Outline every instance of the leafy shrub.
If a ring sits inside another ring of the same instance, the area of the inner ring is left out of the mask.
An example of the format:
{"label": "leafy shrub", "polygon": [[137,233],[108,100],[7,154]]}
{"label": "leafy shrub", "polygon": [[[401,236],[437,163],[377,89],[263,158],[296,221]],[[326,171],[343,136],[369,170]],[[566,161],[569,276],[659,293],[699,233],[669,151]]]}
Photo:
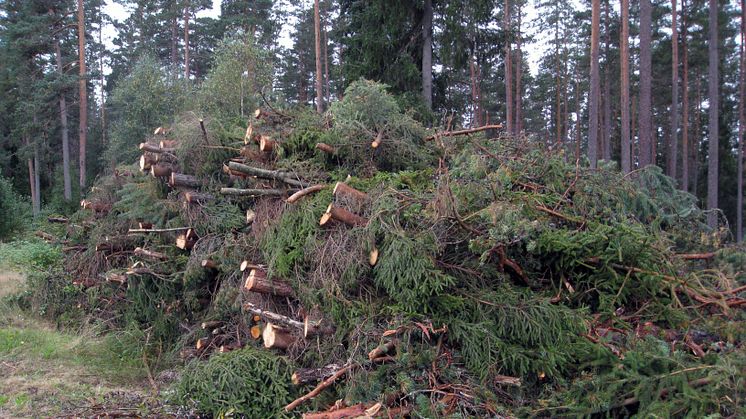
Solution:
{"label": "leafy shrub", "polygon": [[10,181],[0,176],[0,240],[11,237],[16,232],[22,229],[24,223],[30,219],[30,207],[28,203],[15,192]]}
{"label": "leafy shrub", "polygon": [[217,417],[227,417],[231,415],[250,418],[280,418],[293,416],[283,413],[283,407],[294,399],[295,391],[291,383],[292,367],[282,358],[250,346],[240,350],[214,355],[206,362],[195,361],[188,365],[176,386],[177,397],[181,403],[189,404],[193,403],[201,411]]}

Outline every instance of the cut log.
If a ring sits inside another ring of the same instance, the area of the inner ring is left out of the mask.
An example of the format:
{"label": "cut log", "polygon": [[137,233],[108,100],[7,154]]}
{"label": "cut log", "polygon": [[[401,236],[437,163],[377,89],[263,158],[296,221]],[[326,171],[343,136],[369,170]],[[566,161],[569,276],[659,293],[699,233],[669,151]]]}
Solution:
{"label": "cut log", "polygon": [[284,182],[285,183],[302,188],[307,187],[306,183],[301,181],[292,173],[276,170],[270,170],[253,167],[243,164],[231,161],[229,164],[229,169],[235,171],[243,173],[250,176],[254,176],[267,179],[272,179]]}
{"label": "cut log", "polygon": [[258,269],[251,269],[248,273],[244,272],[245,283],[244,288],[248,291],[285,297],[289,297],[294,295],[293,289],[287,283],[274,279],[271,280],[266,278],[266,272]]}
{"label": "cut log", "polygon": [[284,196],[288,193],[286,190],[278,189],[248,189],[226,188],[221,188],[219,192],[223,195],[234,196],[248,197],[269,196]]}
{"label": "cut log", "polygon": [[369,198],[368,194],[351,187],[343,182],[337,182],[333,190],[333,195],[336,197],[342,197],[350,199],[357,202],[366,202]]}
{"label": "cut log", "polygon": [[176,151],[172,148],[162,148],[155,144],[147,143],[140,143],[139,148],[141,150],[145,152],[156,153],[170,153],[172,154]]}
{"label": "cut log", "polygon": [[160,252],[152,251],[147,250],[140,247],[134,248],[134,254],[141,257],[150,259],[155,260],[164,261],[170,258],[165,254]]}
{"label": "cut log", "polygon": [[325,143],[317,143],[315,147],[317,149],[328,154],[335,155],[337,151],[334,147]]}
{"label": "cut log", "polygon": [[170,176],[169,182],[169,186],[174,187],[180,187],[199,188],[202,184],[200,180],[194,176],[172,172]]}
{"label": "cut log", "polygon": [[99,282],[94,279],[88,278],[84,278],[86,279],[78,279],[73,281],[72,284],[76,286],[80,286],[85,289],[91,288],[95,286],[99,285]]}
{"label": "cut log", "polygon": [[55,242],[56,238],[52,235],[48,233],[39,230],[35,232],[35,236],[36,236],[43,239],[44,241],[49,242]]}
{"label": "cut log", "polygon": [[425,141],[431,141],[437,138],[444,137],[458,136],[462,135],[466,135],[483,131],[493,129],[500,129],[503,127],[502,124],[497,124],[495,125],[487,125],[471,129],[467,129],[458,131],[451,131],[438,133],[434,135],[425,138]]}
{"label": "cut log", "polygon": [[121,285],[123,285],[127,283],[127,276],[123,274],[112,273],[108,273],[106,276],[106,281],[109,282],[113,282],[118,283]]}
{"label": "cut log", "polygon": [[219,349],[220,354],[221,353],[226,353],[235,350],[241,349],[244,346],[242,345],[235,343],[237,344],[231,344],[221,345]]}
{"label": "cut log", "polygon": [[190,204],[194,204],[206,202],[214,200],[216,198],[212,194],[193,191],[186,191],[183,196],[186,203]]}
{"label": "cut log", "polygon": [[251,209],[247,209],[246,214],[246,224],[249,225],[250,225],[255,221],[256,217],[256,213],[252,210]]}
{"label": "cut log", "polygon": [[298,385],[321,381],[333,375],[341,369],[344,368],[340,365],[336,364],[331,364],[320,368],[303,368],[299,369],[293,373],[291,379],[293,384]]}
{"label": "cut log", "polygon": [[130,229],[128,230],[128,234],[147,233],[161,233],[181,231],[185,231],[190,229],[190,227],[179,227],[173,228],[155,229],[151,227],[150,228]]}
{"label": "cut log", "polygon": [[205,121],[201,118],[200,117],[199,122],[200,127],[202,134],[203,140],[206,144],[210,145],[209,141],[208,136],[204,122]]}
{"label": "cut log", "polygon": [[368,220],[340,207],[336,207],[332,204],[330,204],[326,212],[322,216],[319,222],[319,225],[324,226],[330,223],[331,220],[335,220],[351,226],[363,226],[367,224]]}
{"label": "cut log", "polygon": [[67,224],[69,222],[68,218],[62,217],[55,217],[51,216],[47,219],[49,223]]}
{"label": "cut log", "polygon": [[255,325],[250,328],[250,333],[251,337],[255,340],[257,340],[261,337],[262,333],[262,329],[259,325]]}
{"label": "cut log", "polygon": [[[176,247],[183,250],[191,250],[196,243],[197,237],[193,235],[189,237],[186,233],[181,235],[177,236],[176,243]],[[192,230],[190,229],[188,232]]]}
{"label": "cut log", "polygon": [[288,330],[279,327],[271,323],[267,323],[262,334],[263,343],[265,348],[287,349],[295,340]]}
{"label": "cut log", "polygon": [[295,400],[289,404],[284,408],[285,412],[290,412],[302,403],[315,397],[319,394],[326,388],[330,386],[340,377],[345,374],[353,368],[357,364],[349,364],[338,371],[331,376],[320,383],[311,391]]}
{"label": "cut log", "polygon": [[259,143],[260,147],[260,151],[265,152],[272,152],[275,148],[277,143],[273,140],[266,136],[261,136],[260,139]]}
{"label": "cut log", "polygon": [[150,230],[154,229],[153,228],[153,224],[152,223],[144,222],[139,222],[138,225],[139,229]]}
{"label": "cut log", "polygon": [[224,164],[223,167],[223,172],[228,175],[234,177],[242,178],[246,178],[250,176],[246,174],[241,172],[230,169],[229,166]]}
{"label": "cut log", "polygon": [[371,147],[374,149],[376,149],[381,145],[383,137],[383,131],[379,131],[376,137],[371,143]]}
{"label": "cut log", "polygon": [[161,153],[159,154],[155,154],[155,162],[158,163],[164,163],[173,165],[177,163],[178,162],[178,158],[173,154],[169,153]]}
{"label": "cut log", "polygon": [[347,407],[343,407],[333,410],[322,412],[311,412],[302,414],[302,419],[343,419],[347,418],[384,419],[388,419],[408,417],[412,409],[410,406],[395,407],[390,408],[382,407],[379,402],[374,404],[359,404]]}
{"label": "cut log", "polygon": [[244,144],[247,145],[253,142],[253,124],[250,122],[246,130],[244,138]]}
{"label": "cut log", "polygon": [[252,321],[255,323],[257,323],[261,321],[261,316],[257,315],[255,315],[252,317]]}
{"label": "cut log", "polygon": [[311,314],[307,314],[304,316],[303,327],[303,334],[304,338],[306,338],[318,335],[330,335],[334,333],[335,329],[331,326],[322,322],[322,318],[319,316],[312,316]]}
{"label": "cut log", "polygon": [[251,303],[248,302],[243,305],[243,311],[252,313],[252,315],[257,315],[272,323],[281,325],[287,328],[292,328],[300,330],[303,330],[304,323],[299,321],[294,320],[286,316],[263,310]]}
{"label": "cut log", "polygon": [[156,273],[155,272],[148,268],[140,266],[132,266],[126,273],[127,276],[136,276],[149,275],[153,275]]}
{"label": "cut log", "polygon": [[380,345],[371,351],[369,352],[368,356],[369,360],[373,360],[377,358],[387,354],[396,347],[394,341],[390,341]]}
{"label": "cut log", "polygon": [[255,110],[254,115],[255,119],[260,119],[268,116],[267,112],[262,110],[263,109],[259,108]]}
{"label": "cut log", "polygon": [[305,196],[322,190],[325,188],[325,185],[313,185],[298,191],[291,195],[285,202],[292,204],[300,199]]}
{"label": "cut log", "polygon": [[154,130],[153,135],[156,136],[162,134],[164,134],[164,129],[161,125]]}
{"label": "cut log", "polygon": [[175,149],[178,143],[176,140],[170,139],[165,139],[160,141],[159,145],[161,149]]}
{"label": "cut log", "polygon": [[157,163],[151,167],[151,175],[156,178],[161,177],[169,177],[172,172],[173,168],[170,164],[162,163]]}
{"label": "cut log", "polygon": [[214,260],[210,259],[203,259],[201,262],[201,266],[206,269],[217,270],[219,270],[219,265]]}
{"label": "cut log", "polygon": [[210,344],[211,343],[211,339],[207,337],[203,337],[203,338],[198,339],[195,346],[196,346],[197,351],[200,352],[204,351]]}
{"label": "cut log", "polygon": [[204,330],[213,330],[223,326],[225,322],[217,320],[213,320],[211,321],[206,321],[201,323],[201,328]]}
{"label": "cut log", "polygon": [[134,249],[137,243],[132,240],[128,240],[128,237],[122,236],[116,237],[106,238],[106,241],[96,244],[95,251],[99,252],[110,253],[125,251]]}
{"label": "cut log", "polygon": [[150,170],[153,164],[157,164],[157,160],[154,154],[147,152],[140,156],[139,164],[139,168],[141,172],[146,172]]}
{"label": "cut log", "polygon": [[111,205],[106,203],[99,202],[95,202],[88,200],[81,200],[81,206],[82,208],[91,210],[95,212],[107,212],[111,210]]}
{"label": "cut log", "polygon": [[243,272],[247,270],[256,269],[262,270],[264,268],[260,265],[254,264],[248,261],[249,260],[244,260],[240,265],[240,271]]}
{"label": "cut log", "polygon": [[375,266],[377,263],[379,255],[379,251],[377,247],[375,247],[370,251],[369,258],[369,262],[370,266]]}

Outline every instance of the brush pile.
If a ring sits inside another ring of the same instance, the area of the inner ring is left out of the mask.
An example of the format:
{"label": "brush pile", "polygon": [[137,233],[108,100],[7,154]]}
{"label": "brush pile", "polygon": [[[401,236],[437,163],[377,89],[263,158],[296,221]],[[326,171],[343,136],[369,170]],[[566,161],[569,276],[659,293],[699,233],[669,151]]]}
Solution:
{"label": "brush pile", "polygon": [[140,143],[139,167],[122,167],[111,176],[100,179],[78,214],[70,218],[66,271],[80,289],[79,307],[109,329],[135,327],[146,331],[151,344],[179,348],[187,366],[175,391],[180,401],[215,416],[230,412],[255,417],[425,417],[627,415],[743,416],[744,326],[746,256],[738,249],[723,246],[728,230],[709,231],[692,196],[682,193],[655,167],[624,177],[611,167],[592,170],[530,140],[503,136],[497,128],[460,132],[427,130],[402,111],[379,84],[355,82],[324,118],[301,111],[260,108],[245,126],[235,127],[187,116]]}

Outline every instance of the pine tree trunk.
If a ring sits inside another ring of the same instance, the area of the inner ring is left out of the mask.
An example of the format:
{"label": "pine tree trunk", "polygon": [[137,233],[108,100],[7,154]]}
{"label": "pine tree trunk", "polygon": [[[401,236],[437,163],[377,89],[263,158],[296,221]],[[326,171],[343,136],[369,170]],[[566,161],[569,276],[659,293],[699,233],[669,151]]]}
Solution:
{"label": "pine tree trunk", "polygon": [[422,62],[422,80],[423,98],[428,109],[432,111],[432,29],[433,11],[432,0],[424,0],[424,12],[422,28],[423,43]]}
{"label": "pine tree trunk", "polygon": [[682,113],[683,111],[682,120],[682,172],[681,176],[682,184],[682,190],[689,192],[689,182],[690,178],[689,163],[689,151],[690,147],[689,142],[689,114],[690,110],[689,106],[689,80],[688,45],[688,28],[686,8],[686,1],[682,0],[682,43],[683,55],[682,60],[683,64],[682,87],[683,85]]}
{"label": "pine tree trunk", "polygon": [[329,45],[327,26],[326,28],[328,13],[328,9],[325,11],[323,23],[323,44],[324,66],[325,95],[325,103],[330,103],[330,87],[329,66],[329,62],[328,43]]}
{"label": "pine tree trunk", "polygon": [[470,62],[470,75],[471,89],[472,111],[472,118],[471,125],[472,127],[480,125],[479,121],[480,117],[479,103],[477,89],[476,65],[475,60],[474,54],[472,53],[469,58]]}
{"label": "pine tree trunk", "polygon": [[40,176],[40,161],[38,145],[34,144],[33,172],[34,178],[34,188],[36,192],[36,198],[33,203],[33,211],[34,215],[39,215],[41,210],[41,199]]}
{"label": "pine tree trunk", "polygon": [[560,46],[559,31],[559,16],[556,17],[555,24],[555,62],[556,66],[555,73],[556,73],[555,80],[555,126],[556,136],[555,143],[558,145],[562,144],[562,125],[561,121],[562,115],[561,92],[562,88],[561,75]]}
{"label": "pine tree trunk", "polygon": [[746,131],[746,97],[746,1],[742,0],[741,3],[740,64],[740,72],[739,100],[740,106],[739,111],[738,152],[737,175],[737,229],[736,234],[737,242],[742,242],[743,238],[743,154],[744,148],[743,144]]}
{"label": "pine tree trunk", "polygon": [[512,70],[511,47],[511,39],[512,37],[510,33],[511,27],[511,15],[510,0],[505,0],[503,20],[503,30],[507,37],[505,45],[504,61],[506,105],[506,131],[513,134],[513,95]]}
{"label": "pine tree trunk", "polygon": [[700,170],[699,161],[700,148],[703,136],[702,135],[702,78],[698,69],[695,74],[696,84],[696,105],[694,123],[694,129],[695,141],[691,142],[690,147],[689,160],[690,158],[690,168],[692,172],[692,194],[698,196]]}
{"label": "pine tree trunk", "polygon": [[522,43],[521,25],[522,21],[522,3],[517,3],[517,29],[516,50],[517,60],[516,58],[515,81],[515,107],[514,114],[515,118],[514,127],[514,131],[517,135],[523,130],[522,101],[522,66],[523,60],[521,47]]}
{"label": "pine tree trunk", "polygon": [[611,161],[611,105],[612,101],[611,96],[611,68],[609,64],[611,60],[610,56],[611,54],[610,12],[610,0],[605,0],[605,16],[604,20],[605,28],[605,69],[603,95],[604,100],[603,115],[602,157],[606,161]]}
{"label": "pine tree trunk", "polygon": [[319,0],[315,0],[314,5],[314,18],[315,40],[316,75],[316,108],[318,113],[324,113],[323,83],[322,76],[321,51],[320,19]]}
{"label": "pine tree trunk", "polygon": [[183,18],[184,22],[184,59],[185,71],[184,69],[185,80],[189,80],[190,76],[190,57],[189,34],[190,6],[190,2],[191,1],[187,0],[184,9],[184,14]]}
{"label": "pine tree trunk", "polygon": [[620,52],[621,68],[620,72],[621,78],[621,90],[620,94],[621,98],[621,165],[623,173],[629,173],[632,166],[631,159],[630,120],[630,99],[629,76],[629,0],[621,0],[621,21],[622,27],[620,43]]}
{"label": "pine tree trunk", "polygon": [[678,39],[677,14],[677,0],[672,0],[672,94],[672,102],[670,111],[671,121],[671,128],[669,140],[669,147],[667,172],[669,176],[676,178],[678,171],[678,153],[679,97],[679,62]]}
{"label": "pine tree trunk", "polygon": [[589,107],[589,128],[588,151],[588,156],[591,168],[596,168],[598,156],[599,111],[600,89],[599,64],[599,42],[600,20],[600,0],[592,0],[592,15],[591,38],[590,88]]}
{"label": "pine tree trunk", "polygon": [[86,159],[87,137],[87,89],[85,51],[85,15],[83,5],[83,0],[78,0],[77,22],[78,36],[79,62],[79,108],[80,112],[79,123],[79,184],[81,191],[85,188],[86,182]]}
{"label": "pine tree trunk", "polygon": [[[63,170],[63,180],[64,184],[63,193],[64,198],[67,202],[71,200],[71,185],[70,166],[69,143],[69,134],[67,114],[67,107],[64,92],[61,91],[59,101],[62,138]],[[64,76],[59,38],[55,38],[55,51],[57,68],[60,76]]]}
{"label": "pine tree trunk", "polygon": [[[29,185],[32,203],[33,214],[35,218],[38,214],[36,211],[36,203],[38,198],[35,180],[34,171],[34,166],[33,157],[29,157],[27,160],[29,179]],[[30,143],[27,135],[24,135],[24,142],[27,148],[29,147]]]}
{"label": "pine tree trunk", "polygon": [[639,128],[640,168],[654,163],[654,157],[652,153],[653,146],[651,102],[652,98],[651,94],[652,88],[652,52],[651,48],[652,32],[652,11],[651,0],[640,0],[640,82],[638,118]]}
{"label": "pine tree trunk", "polygon": [[575,151],[574,153],[576,162],[580,160],[581,138],[581,126],[580,121],[581,117],[580,98],[580,90],[579,77],[576,77],[575,90],[576,121],[575,134]]}
{"label": "pine tree trunk", "polygon": [[[106,113],[105,86],[105,78],[103,58],[105,51],[102,47],[99,56],[100,86],[100,91],[101,103],[100,107],[101,117],[101,126],[102,144],[106,145],[107,141],[107,137]],[[99,40],[99,44],[103,45],[102,35],[103,29],[102,31],[103,24],[100,20],[99,25],[98,36]],[[99,16],[102,16],[103,4],[99,4]]]}
{"label": "pine tree trunk", "polygon": [[[718,50],[718,4],[717,0],[709,0],[709,43],[708,47],[709,55],[708,87],[709,105],[708,153],[707,202],[707,208],[713,210],[718,207],[719,155],[718,157],[719,133],[718,114],[719,98],[718,94],[719,86],[719,78],[718,63],[719,59]],[[712,228],[717,228],[717,214],[713,211],[708,214],[708,225]]]}
{"label": "pine tree trunk", "polygon": [[174,16],[172,17],[171,28],[171,64],[174,70],[173,70],[176,75],[177,62],[178,58],[177,56],[178,52],[177,53],[178,47],[178,21],[176,13],[174,11]]}

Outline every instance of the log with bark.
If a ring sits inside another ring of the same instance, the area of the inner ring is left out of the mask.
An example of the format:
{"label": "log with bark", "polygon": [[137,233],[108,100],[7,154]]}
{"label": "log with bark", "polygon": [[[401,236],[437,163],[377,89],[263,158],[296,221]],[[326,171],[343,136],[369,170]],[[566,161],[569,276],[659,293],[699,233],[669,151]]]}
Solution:
{"label": "log with bark", "polygon": [[229,165],[224,164],[222,169],[225,174],[229,175],[229,177],[234,178],[238,178],[242,179],[247,178],[250,176],[246,174],[235,170],[230,169]]}
{"label": "log with bark", "polygon": [[259,316],[264,319],[275,324],[281,325],[287,328],[293,328],[301,331],[304,327],[304,323],[290,318],[286,316],[269,311],[263,310],[252,303],[248,302],[242,306],[243,312],[248,312],[255,316]]}
{"label": "log with bark", "polygon": [[105,277],[107,282],[112,282],[117,283],[121,285],[123,285],[127,283],[127,276],[124,274],[112,273],[108,273]]}
{"label": "log with bark", "polygon": [[334,147],[328,144],[324,143],[317,143],[315,147],[317,149],[325,153],[332,155],[336,155],[337,151]]}
{"label": "log with bark", "polygon": [[190,227],[182,227],[168,228],[158,229],[152,228],[152,224],[150,224],[150,227],[144,228],[142,226],[138,229],[129,229],[127,234],[131,234],[146,233],[144,234],[153,233],[165,233],[172,232],[185,231],[190,229]]}
{"label": "log with bark", "polygon": [[211,259],[204,259],[201,261],[201,265],[204,269],[215,270],[219,270],[219,266],[217,262]]}
{"label": "log with bark", "polygon": [[412,410],[412,406],[405,406],[386,408],[381,403],[367,404],[360,403],[352,406],[339,408],[323,412],[311,412],[302,414],[302,419],[330,419],[359,418],[372,419],[381,418],[390,419],[408,417]]}
{"label": "log with bark", "polygon": [[126,273],[127,276],[136,276],[151,275],[155,275],[154,271],[148,268],[137,264],[132,266]]}
{"label": "log with bark", "polygon": [[322,190],[327,186],[323,185],[313,185],[298,191],[294,193],[289,197],[287,198],[286,203],[292,204],[296,202],[303,197],[317,192]]}
{"label": "log with bark", "polygon": [[325,212],[320,219],[319,224],[321,226],[329,225],[332,220],[335,220],[351,226],[363,226],[367,224],[368,220],[349,211],[343,208],[334,206],[333,204],[330,204]]}
{"label": "log with bark", "polygon": [[140,229],[149,230],[153,229],[153,224],[148,222],[139,222],[138,224],[138,228]]}
{"label": "log with bark", "polygon": [[330,377],[343,368],[343,366],[336,364],[332,364],[317,368],[302,368],[295,371],[292,375],[291,379],[293,384],[298,385],[321,381]]}
{"label": "log with bark", "polygon": [[81,201],[81,207],[84,209],[88,209],[98,213],[105,213],[111,210],[111,205],[107,203],[100,202],[96,202],[85,199]]}
{"label": "log with bark", "polygon": [[197,242],[198,238],[195,231],[193,229],[189,229],[183,234],[177,235],[176,243],[176,247],[183,250],[191,250]]}
{"label": "log with bark", "polygon": [[159,261],[164,261],[170,259],[166,254],[159,252],[147,250],[137,246],[134,250],[134,254],[140,257],[146,258]]}
{"label": "log with bark", "polygon": [[169,179],[168,183],[170,187],[178,187],[199,188],[202,184],[200,180],[194,176],[172,172]]}
{"label": "log with bark", "polygon": [[284,408],[285,412],[290,412],[298,406],[306,401],[311,399],[315,397],[319,394],[326,388],[330,386],[339,378],[348,372],[357,365],[355,364],[349,364],[339,370],[329,377],[324,380],[316,386],[313,390],[306,394],[300,397],[289,404]]}
{"label": "log with bark", "polygon": [[253,142],[254,142],[254,137],[253,130],[254,132],[253,124],[250,122],[246,130],[244,138],[244,144],[247,145]]}
{"label": "log with bark", "polygon": [[56,242],[56,238],[52,235],[42,231],[40,230],[35,232],[35,236],[41,238],[45,241],[51,243]]}
{"label": "log with bark", "polygon": [[178,162],[178,158],[174,155],[170,153],[163,153],[159,154],[155,154],[155,162],[158,163],[169,164],[174,165]]}
{"label": "log with bark", "polygon": [[224,322],[219,320],[214,320],[210,321],[206,321],[201,323],[201,327],[203,330],[207,330],[211,331],[218,328],[222,327],[224,324]]}
{"label": "log with bark", "polygon": [[450,131],[442,132],[426,137],[424,141],[431,141],[437,138],[446,137],[465,135],[481,132],[486,130],[495,129],[501,129],[503,124],[496,124],[494,125],[487,125],[475,128],[456,131]]}
{"label": "log with bark", "polygon": [[229,344],[221,345],[219,349],[220,354],[221,353],[225,353],[243,348],[244,345],[236,343],[232,344]]}
{"label": "log with bark", "polygon": [[174,154],[175,150],[176,149],[170,148],[162,148],[158,145],[149,143],[140,143],[139,148],[140,150],[144,152],[157,153],[169,153]]}
{"label": "log with bark", "polygon": [[381,144],[383,139],[383,131],[379,131],[375,139],[371,142],[371,146],[373,149],[377,149]]}
{"label": "log with bark", "polygon": [[240,271],[243,272],[247,270],[256,269],[262,270],[263,266],[262,265],[254,264],[247,260],[244,260],[240,265]]}
{"label": "log with bark", "polygon": [[377,247],[375,247],[370,251],[369,256],[369,265],[374,267],[377,263],[379,255],[379,251]]}
{"label": "log with bark", "polygon": [[252,269],[247,272],[244,272],[244,288],[248,291],[285,297],[289,297],[294,295],[294,292],[291,286],[284,282],[276,279],[267,279],[265,271],[258,269]]}
{"label": "log with bark", "polygon": [[332,335],[335,331],[334,327],[324,322],[320,315],[316,312],[312,312],[304,315],[303,328],[303,334],[304,338],[306,338],[318,335]]}
{"label": "log with bark", "polygon": [[263,331],[262,336],[263,343],[265,348],[287,349],[296,340],[288,330],[270,323],[267,323]]}
{"label": "log with bark", "polygon": [[271,179],[281,181],[290,185],[302,188],[306,187],[308,183],[298,180],[297,176],[292,173],[278,170],[269,170],[250,166],[236,162],[231,161],[228,165],[230,170],[242,173],[246,175],[267,179]]}
{"label": "log with bark", "polygon": [[369,196],[367,193],[363,192],[351,187],[343,182],[337,182],[333,190],[333,196],[348,199],[361,204],[369,200]]}
{"label": "log with bark", "polygon": [[151,175],[156,178],[163,177],[169,177],[173,170],[173,166],[169,164],[165,163],[158,163],[151,166]]}
{"label": "log with bark", "polygon": [[202,134],[203,140],[206,144],[210,144],[204,121],[201,117],[199,120],[199,123]]}
{"label": "log with bark", "polygon": [[214,200],[216,198],[212,194],[193,191],[188,191],[183,194],[184,201],[189,204],[193,204],[202,203]]}
{"label": "log with bark", "polygon": [[107,237],[104,242],[98,243],[95,247],[95,251],[99,252],[110,253],[132,250],[136,247],[136,242],[132,240],[126,236],[115,236],[113,237]]}
{"label": "log with bark", "polygon": [[50,223],[67,224],[69,221],[69,219],[64,217],[55,217],[51,216],[47,218],[48,222]]}
{"label": "log with bark", "polygon": [[285,196],[288,191],[281,189],[249,189],[227,188],[221,188],[219,192],[223,195],[232,196],[248,197],[271,196]]}
{"label": "log with bark", "polygon": [[164,139],[159,142],[159,146],[162,150],[165,149],[170,149],[175,150],[176,147],[178,143],[176,140],[172,139]]}
{"label": "log with bark", "polygon": [[271,152],[275,149],[277,145],[276,141],[275,141],[270,138],[266,136],[262,135],[259,140],[259,147],[261,152],[265,152],[266,153]]}
{"label": "log with bark", "polygon": [[250,225],[255,221],[256,217],[256,212],[251,209],[247,209],[246,214],[246,224],[248,225]]}
{"label": "log with bark", "polygon": [[140,156],[139,163],[139,167],[140,171],[144,173],[150,170],[153,164],[157,163],[156,155],[152,153],[146,152]]}
{"label": "log with bark", "polygon": [[392,351],[395,347],[395,341],[389,341],[380,345],[369,352],[368,356],[369,360],[373,360],[380,357],[385,355]]}
{"label": "log with bark", "polygon": [[250,334],[252,338],[252,339],[257,340],[261,337],[262,333],[262,329],[259,325],[255,325],[250,328]]}

